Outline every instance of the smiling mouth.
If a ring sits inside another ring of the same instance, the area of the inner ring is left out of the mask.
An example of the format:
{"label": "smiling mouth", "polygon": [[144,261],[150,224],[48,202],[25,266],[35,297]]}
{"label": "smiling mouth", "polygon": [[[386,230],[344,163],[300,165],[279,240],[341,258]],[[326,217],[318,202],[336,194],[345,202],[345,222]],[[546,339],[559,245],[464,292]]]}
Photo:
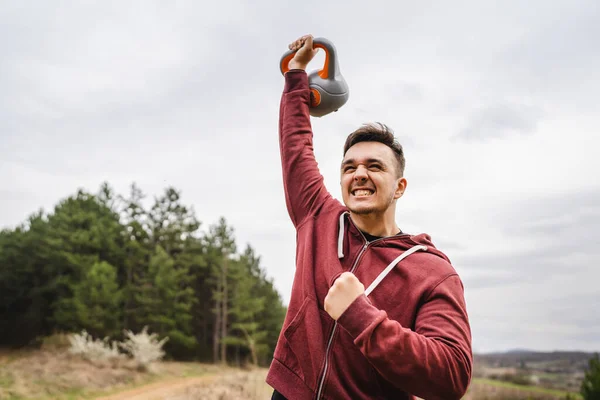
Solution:
{"label": "smiling mouth", "polygon": [[374,194],[374,191],[366,189],[358,189],[360,190],[356,190],[352,191],[352,195],[356,197],[368,197]]}

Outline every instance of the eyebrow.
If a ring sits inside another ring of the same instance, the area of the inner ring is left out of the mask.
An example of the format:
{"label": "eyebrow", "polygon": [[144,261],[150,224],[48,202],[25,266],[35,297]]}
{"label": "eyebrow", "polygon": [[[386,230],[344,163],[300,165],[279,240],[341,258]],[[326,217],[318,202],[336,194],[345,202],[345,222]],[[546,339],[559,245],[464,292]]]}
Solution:
{"label": "eyebrow", "polygon": [[[366,160],[366,163],[378,163],[382,165],[384,165],[384,163],[382,160],[375,158],[370,158]],[[341,165],[341,167],[343,167],[347,165],[356,163],[356,160],[354,159],[348,159],[344,161],[343,161]]]}

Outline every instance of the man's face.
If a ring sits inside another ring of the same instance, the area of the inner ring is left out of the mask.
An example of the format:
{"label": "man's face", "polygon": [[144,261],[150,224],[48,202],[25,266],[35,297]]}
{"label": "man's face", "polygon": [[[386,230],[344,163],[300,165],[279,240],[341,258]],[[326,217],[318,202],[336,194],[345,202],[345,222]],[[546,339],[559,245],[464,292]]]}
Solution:
{"label": "man's face", "polygon": [[394,200],[402,196],[406,186],[406,180],[397,176],[397,163],[392,149],[379,142],[359,142],[348,149],[341,166],[341,185],[343,200],[347,208],[355,214],[383,213],[392,205]]}

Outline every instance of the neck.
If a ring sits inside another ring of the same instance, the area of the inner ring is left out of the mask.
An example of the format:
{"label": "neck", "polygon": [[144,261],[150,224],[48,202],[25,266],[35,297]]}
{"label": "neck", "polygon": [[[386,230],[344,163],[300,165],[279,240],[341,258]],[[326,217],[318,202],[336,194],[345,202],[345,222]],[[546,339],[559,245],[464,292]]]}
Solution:
{"label": "neck", "polygon": [[356,214],[350,211],[350,216],[355,225],[362,231],[374,236],[385,237],[397,234],[400,230],[395,221],[394,217],[395,213],[390,208],[383,214],[378,214],[374,213],[366,214]]}

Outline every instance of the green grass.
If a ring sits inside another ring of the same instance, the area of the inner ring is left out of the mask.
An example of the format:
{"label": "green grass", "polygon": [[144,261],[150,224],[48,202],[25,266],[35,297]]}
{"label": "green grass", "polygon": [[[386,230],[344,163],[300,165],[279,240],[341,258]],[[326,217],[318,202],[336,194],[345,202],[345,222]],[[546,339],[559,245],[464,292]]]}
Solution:
{"label": "green grass", "polygon": [[486,385],[515,389],[536,393],[540,393],[564,397],[568,394],[575,399],[583,399],[579,393],[568,392],[560,390],[546,388],[534,386],[528,386],[520,385],[508,382],[501,381],[489,379],[478,378],[474,378],[473,382]]}
{"label": "green grass", "polygon": [[11,373],[7,371],[0,371],[0,387],[3,387],[8,388],[12,386],[14,382],[14,379]]}
{"label": "green grass", "polygon": [[71,388],[66,390],[59,394],[54,394],[50,397],[46,398],[48,399],[53,398],[51,399],[64,400],[78,400],[82,399],[87,398],[87,394],[83,388]]}
{"label": "green grass", "polygon": [[26,400],[25,398],[17,394],[11,393],[8,394],[9,397],[5,398],[8,400]]}

